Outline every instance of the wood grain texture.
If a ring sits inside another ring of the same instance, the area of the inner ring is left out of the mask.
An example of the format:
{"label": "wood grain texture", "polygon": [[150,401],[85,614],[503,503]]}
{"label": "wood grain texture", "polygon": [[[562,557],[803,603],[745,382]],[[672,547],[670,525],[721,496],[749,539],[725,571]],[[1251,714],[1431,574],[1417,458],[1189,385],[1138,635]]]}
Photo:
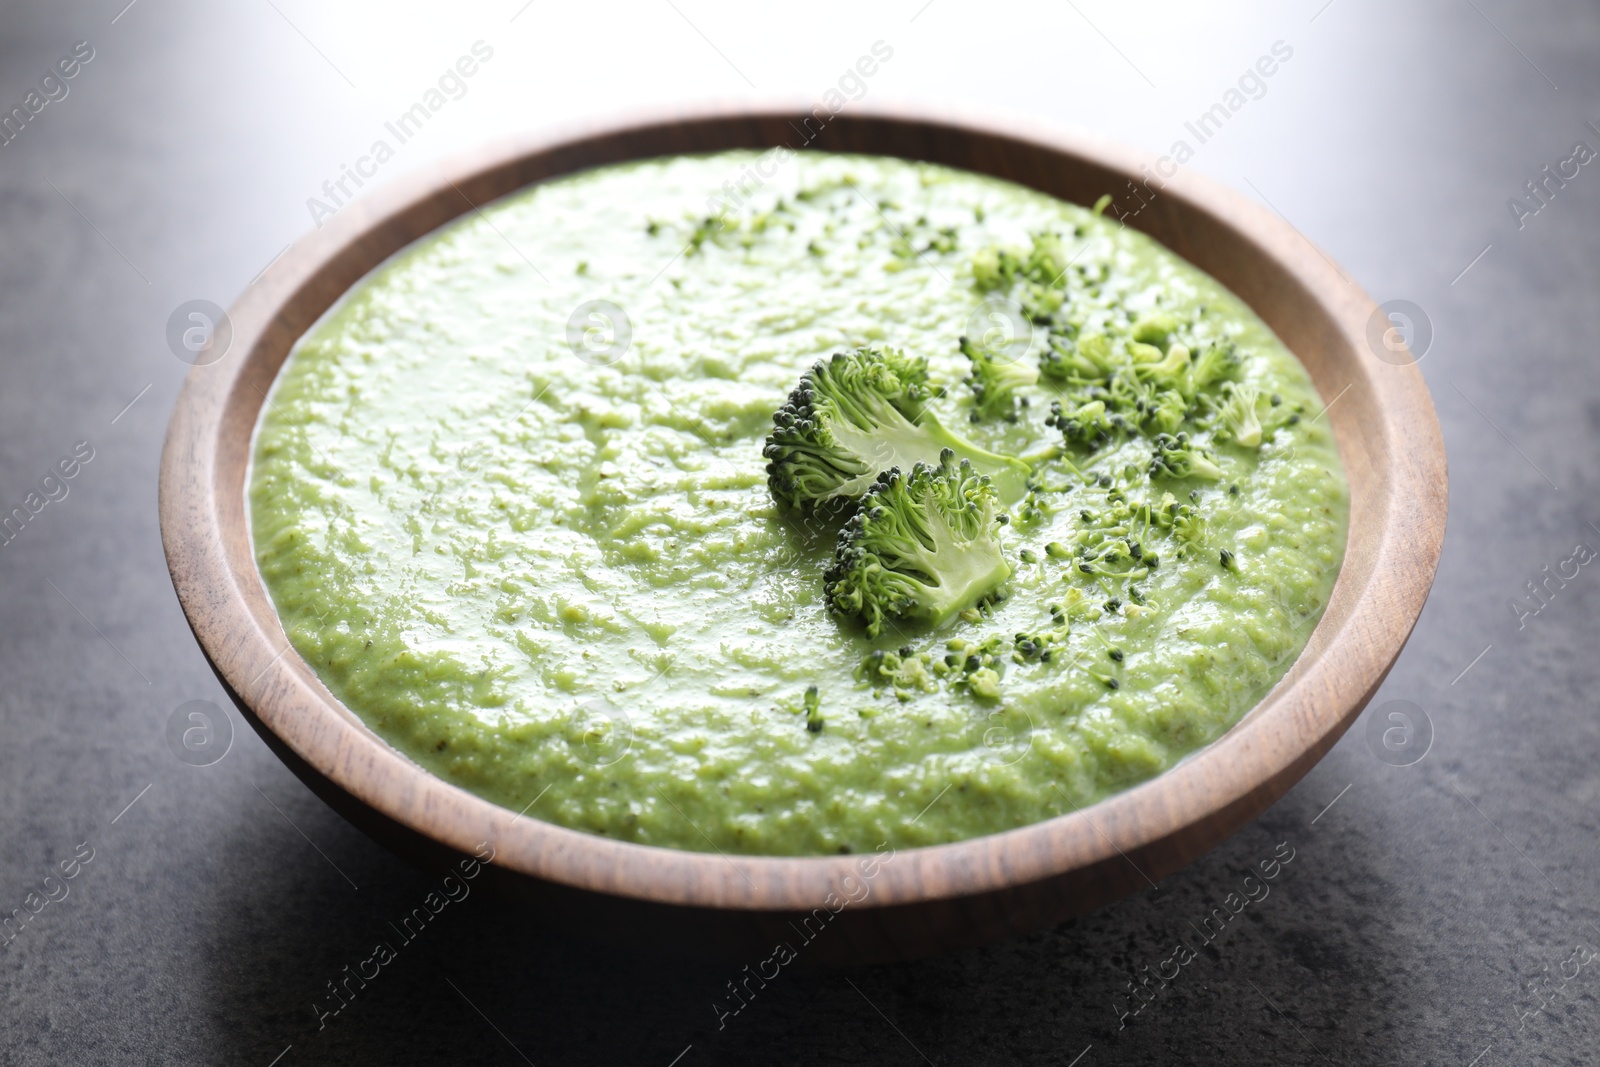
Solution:
{"label": "wood grain texture", "polygon": [[[621,843],[515,815],[429,775],[378,738],[334,698],[288,644],[251,556],[246,521],[246,478],[252,429],[274,377],[297,338],[354,283],[394,252],[452,219],[536,181],[599,165],[660,155],[775,146],[876,153],[940,163],[1005,178],[1082,205],[1123,188],[1150,159],[1092,137],[999,121],[888,109],[855,109],[830,118],[809,144],[799,132],[810,108],[779,104],[654,113],[600,128],[504,142],[384,187],[299,241],[240,296],[230,312],[234,340],[224,359],[191,371],[171,419],[160,475],[160,519],[169,570],[190,625],[220,680],[271,747],[314,790],[347,817],[408,856],[434,864],[491,843],[493,881],[569,929],[608,940],[750,959],[763,959],[780,939],[795,945],[805,966],[921,956],[1028,931],[1098,906],[1181,868],[1236,831],[1299,781],[1355,719],[1394,663],[1422,608],[1439,559],[1446,511],[1446,462],[1436,416],[1419,371],[1376,359],[1365,338],[1375,304],[1332,263],[1279,217],[1211,181],[1180,171],[1131,223],[1223,282],[1258,313],[1304,363],[1323,397],[1351,487],[1350,528],[1345,561],[1325,614],[1284,681],[1228,733],[1163,775],[1081,812],[961,843],[900,852],[863,883],[856,857],[726,857]],[[805,945],[796,927],[829,897],[861,897],[827,918],[825,932]]]}

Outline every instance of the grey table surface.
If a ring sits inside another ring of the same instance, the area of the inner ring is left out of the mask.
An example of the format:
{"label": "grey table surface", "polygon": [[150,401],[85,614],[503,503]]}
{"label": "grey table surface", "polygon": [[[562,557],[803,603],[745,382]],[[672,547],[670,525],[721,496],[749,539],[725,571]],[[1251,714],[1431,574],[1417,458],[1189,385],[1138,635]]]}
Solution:
{"label": "grey table surface", "polygon": [[[1591,1064],[1600,1058],[1600,871],[1598,577],[1575,561],[1545,601],[1514,607],[1526,584],[1599,546],[1600,376],[1595,372],[1600,174],[1573,150],[1600,138],[1600,10],[1575,2],[1312,0],[1211,11],[1088,0],[1051,8],[945,1],[752,9],[692,0],[607,7],[508,0],[430,9],[288,0],[100,0],[7,6],[0,16],[0,109],[40,107],[0,154],[0,506],[23,506],[52,466],[82,441],[94,454],[0,553],[0,912],[33,915],[0,945],[0,1063],[783,1063]],[[342,1011],[320,1025],[312,1004],[437,877],[401,863],[314,799],[236,715],[231,750],[210,767],[180,763],[166,739],[175,709],[191,699],[227,704],[179,611],[164,565],[154,503],[159,446],[184,370],[164,336],[173,310],[192,298],[227,303],[312,220],[307,203],[477,39],[495,56],[385,173],[515,130],[604,116],[625,105],[756,93],[820,97],[875,40],[894,51],[861,96],[983,108],[1087,127],[1162,152],[1279,40],[1293,53],[1188,164],[1271,204],[1381,301],[1408,301],[1450,454],[1451,508],[1443,565],[1415,635],[1371,709],[1324,761],[1253,825],[1160,887],[1056,928],[950,957],[831,975],[786,975],[719,1027],[727,969],[637,958],[562,938],[560,915],[522,916],[481,895],[453,907]],[[1175,942],[1284,842],[1296,857],[1271,888],[1169,982],[1133,1001],[1127,985],[1171,955]],[[1380,759],[1370,720],[1410,708],[1416,762]],[[82,41],[93,54],[67,82],[40,81]],[[1524,186],[1547,166],[1578,172],[1535,201]]]}

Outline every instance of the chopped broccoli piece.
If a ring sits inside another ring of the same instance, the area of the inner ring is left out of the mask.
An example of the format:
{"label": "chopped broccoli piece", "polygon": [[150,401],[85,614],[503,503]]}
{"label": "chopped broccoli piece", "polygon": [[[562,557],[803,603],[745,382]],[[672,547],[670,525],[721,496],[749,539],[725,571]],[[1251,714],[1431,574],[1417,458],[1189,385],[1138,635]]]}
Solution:
{"label": "chopped broccoli piece", "polygon": [[1064,291],[1046,284],[1029,282],[1021,293],[1020,303],[1023,314],[1032,322],[1042,324],[1049,323],[1052,318],[1064,306],[1066,297]]}
{"label": "chopped broccoli piece", "polygon": [[988,476],[978,474],[967,459],[956,463],[954,450],[943,450],[936,467],[917,462],[909,476],[894,467],[880,476],[840,534],[833,561],[824,576],[826,601],[838,615],[862,617],[871,636],[879,635],[886,619],[914,620],[936,625],[992,596],[1012,573],[1000,546],[998,501]]}
{"label": "chopped broccoli piece", "polygon": [[1000,695],[1000,676],[992,667],[981,667],[967,676],[967,687],[970,693],[976,697],[986,700],[997,700]]}
{"label": "chopped broccoli piece", "polygon": [[1030,236],[1031,247],[1025,255],[1019,251],[995,245],[985,247],[975,253],[972,262],[974,285],[982,293],[1009,287],[1019,277],[1030,283],[1023,302],[1034,321],[1043,321],[1061,307],[1063,296],[1059,288],[1061,278],[1070,262],[1063,249],[1060,234],[1041,232]]}
{"label": "chopped broccoli piece", "polygon": [[1023,266],[1023,261],[1011,251],[997,246],[989,246],[979,250],[973,255],[972,266],[975,287],[982,293],[1009,286]]}
{"label": "chopped broccoli piece", "polygon": [[1179,557],[1183,556],[1182,547],[1204,544],[1206,533],[1205,519],[1193,504],[1181,504],[1169,493],[1164,493],[1158,505],[1152,513],[1152,520],[1156,526],[1169,532],[1180,543]]}
{"label": "chopped broccoli piece", "polygon": [[1166,348],[1168,340],[1172,334],[1178,330],[1180,324],[1174,316],[1169,313],[1160,312],[1144,316],[1134,323],[1132,330],[1132,336],[1135,341]]}
{"label": "chopped broccoli piece", "polygon": [[895,695],[901,701],[908,701],[918,692],[935,692],[938,688],[939,667],[943,664],[926,651],[918,652],[907,646],[897,651],[873,650],[855,676],[877,689],[887,686],[892,688]]}
{"label": "chopped broccoli piece", "polygon": [[981,417],[1004,417],[1015,422],[1019,389],[1036,384],[1040,375],[1036,368],[1004,359],[986,347],[979,347],[964,336],[960,338],[960,349],[970,362],[972,371],[966,381],[973,393],[975,415]]}
{"label": "chopped broccoli piece", "polygon": [[803,707],[806,713],[806,729],[813,733],[821,732],[823,725],[823,718],[820,708],[820,698],[817,686],[811,685],[805,691],[803,702]]}
{"label": "chopped broccoli piece", "polygon": [[1069,410],[1064,408],[1059,401],[1052,402],[1051,413],[1045,420],[1046,425],[1059,429],[1066,440],[1073,443],[1092,446],[1107,440],[1113,432],[1126,425],[1121,416],[1108,413],[1105,400],[1096,399],[1088,401]]}
{"label": "chopped broccoli piece", "polygon": [[1219,411],[1223,423],[1234,442],[1244,447],[1256,449],[1262,442],[1262,427],[1255,411],[1260,397],[1259,391],[1254,385],[1229,382],[1224,386],[1227,396]]}
{"label": "chopped broccoli piece", "polygon": [[1024,273],[1033,281],[1049,285],[1056,283],[1069,265],[1069,257],[1065,254],[1059,233],[1041,232],[1031,236],[1031,247]]}
{"label": "chopped broccoli piece", "polygon": [[1086,575],[1138,581],[1146,577],[1159,561],[1155,553],[1151,553],[1146,556],[1140,543],[1124,537],[1119,539],[1109,539],[1094,545],[1084,544],[1076,570]]}
{"label": "chopped broccoli piece", "polygon": [[1068,399],[1052,407],[1052,418],[1045,421],[1061,429],[1067,442],[1093,447],[1105,442],[1116,431],[1131,431],[1142,428],[1159,433],[1174,433],[1192,413],[1186,392],[1190,350],[1176,343],[1165,356],[1158,348],[1138,342],[1125,343],[1122,357],[1104,335],[1091,335],[1070,348],[1056,343],[1043,359],[1042,374],[1069,387]]}
{"label": "chopped broccoli piece", "polygon": [[1141,368],[1161,362],[1165,355],[1160,347],[1135,340],[1129,340],[1126,345],[1126,349],[1133,363]]}
{"label": "chopped broccoli piece", "polygon": [[736,222],[731,224],[725,215],[707,215],[696,220],[687,245],[686,256],[692,256],[700,253],[704,244],[709,240],[715,245],[720,235],[725,231],[736,226]]}
{"label": "chopped broccoli piece", "polygon": [[1145,421],[1159,433],[1175,433],[1189,414],[1189,406],[1177,389],[1165,389],[1157,391],[1145,406]]}
{"label": "chopped broccoli piece", "polygon": [[953,636],[947,643],[948,653],[942,662],[947,683],[952,690],[964,689],[971,695],[984,700],[999,699],[1001,672],[1004,666],[1001,656],[1005,641],[1001,634],[992,634],[980,641],[973,641]]}
{"label": "chopped broccoli piece", "polygon": [[1114,354],[1110,340],[1104,334],[1090,334],[1073,341],[1053,335],[1050,339],[1050,349],[1041,357],[1041,372],[1044,377],[1061,382],[1075,382],[1082,381],[1101,382],[1109,377],[1122,366]]}
{"label": "chopped broccoli piece", "polygon": [[1182,344],[1173,344],[1167,351],[1164,357],[1155,362],[1147,362],[1137,367],[1137,375],[1140,380],[1152,382],[1159,388],[1171,390],[1180,390],[1185,382],[1190,365],[1190,350]]}
{"label": "chopped broccoli piece", "polygon": [[948,432],[924,406],[931,393],[925,360],[890,349],[860,348],[814,365],[774,416],[774,428],[763,449],[772,494],[780,502],[793,507],[813,507],[824,502],[857,499],[868,491],[880,473],[896,466],[909,470],[917,461],[932,461],[947,449],[972,462],[974,468],[995,478],[996,486],[1012,497],[1021,497],[1031,468],[1022,460],[984,450]]}
{"label": "chopped broccoli piece", "polygon": [[1187,434],[1181,432],[1175,435],[1163,433],[1156,436],[1153,456],[1149,468],[1149,474],[1154,477],[1163,475],[1174,478],[1198,478],[1208,480],[1219,480],[1224,476],[1222,471],[1198,445],[1191,444]]}
{"label": "chopped broccoli piece", "polygon": [[1195,357],[1188,374],[1187,393],[1192,397],[1208,387],[1234,377],[1241,368],[1241,362],[1233,345],[1212,345]]}

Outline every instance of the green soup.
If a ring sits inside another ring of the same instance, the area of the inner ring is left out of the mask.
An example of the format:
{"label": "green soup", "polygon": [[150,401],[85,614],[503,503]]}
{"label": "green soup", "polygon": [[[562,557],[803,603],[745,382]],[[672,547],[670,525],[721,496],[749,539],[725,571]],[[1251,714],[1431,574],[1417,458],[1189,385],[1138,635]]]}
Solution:
{"label": "green soup", "polygon": [[[280,376],[257,431],[250,495],[255,557],[294,647],[346,705],[396,748],[438,776],[517,812],[621,840],[695,850],[800,855],[936,844],[1009,829],[1074,810],[1158,774],[1222,733],[1266,694],[1301,650],[1332,589],[1344,546],[1347,492],[1331,435],[1305,371],[1262,322],[1218,283],[1148,239],[1085,210],[1018,186],[941,167],[872,157],[729,153],[603,168],[522,191],[419,242],[372,273],[302,339]],[[1239,381],[1260,389],[1261,443],[1248,448],[1198,419],[1183,428],[1208,449],[1222,478],[1151,478],[1152,435],[1138,428],[1037,464],[1029,496],[1011,501],[1002,539],[1014,572],[1000,599],[932,631],[900,626],[873,640],[859,624],[830,615],[822,588],[838,525],[782,513],[769,494],[762,449],[776,410],[813,362],[856,345],[892,346],[925,357],[946,391],[931,404],[939,419],[986,449],[1024,455],[1064,440],[1047,418],[1060,390],[1048,381],[1024,388],[1012,418],[974,419],[962,335],[1037,353],[1053,333],[1232,352]],[[1066,265],[1056,308],[1002,269],[1039,234],[1058,235]],[[1160,565],[1084,566],[1090,548],[1117,537]],[[1051,632],[1050,656],[1028,641]]]}

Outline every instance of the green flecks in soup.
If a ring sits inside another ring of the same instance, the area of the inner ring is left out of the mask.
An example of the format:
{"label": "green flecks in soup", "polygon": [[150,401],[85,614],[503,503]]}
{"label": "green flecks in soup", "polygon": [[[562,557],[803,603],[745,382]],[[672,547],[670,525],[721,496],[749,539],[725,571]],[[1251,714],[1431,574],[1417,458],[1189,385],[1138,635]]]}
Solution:
{"label": "green flecks in soup", "polygon": [[[1287,671],[1327,601],[1343,552],[1347,495],[1336,450],[1305,372],[1269,330],[1222,286],[1141,235],[1022,187],[940,167],[867,157],[797,154],[753,190],[754,154],[733,153],[610,167],[538,186],[457,222],[384,264],[304,337],[280,376],[258,431],[249,501],[257,562],[295,649],[372,729],[433,773],[516,811],[626,841],[727,853],[816,854],[940,843],[1016,827],[1071,810],[1158,774],[1225,731]],[[1027,458],[1032,471],[1000,498],[1004,583],[936,628],[888,617],[878,633],[831,611],[823,587],[845,511],[784,509],[774,502],[762,447],[801,376],[819,360],[865,346],[927,360],[930,414],[979,450]]]}

